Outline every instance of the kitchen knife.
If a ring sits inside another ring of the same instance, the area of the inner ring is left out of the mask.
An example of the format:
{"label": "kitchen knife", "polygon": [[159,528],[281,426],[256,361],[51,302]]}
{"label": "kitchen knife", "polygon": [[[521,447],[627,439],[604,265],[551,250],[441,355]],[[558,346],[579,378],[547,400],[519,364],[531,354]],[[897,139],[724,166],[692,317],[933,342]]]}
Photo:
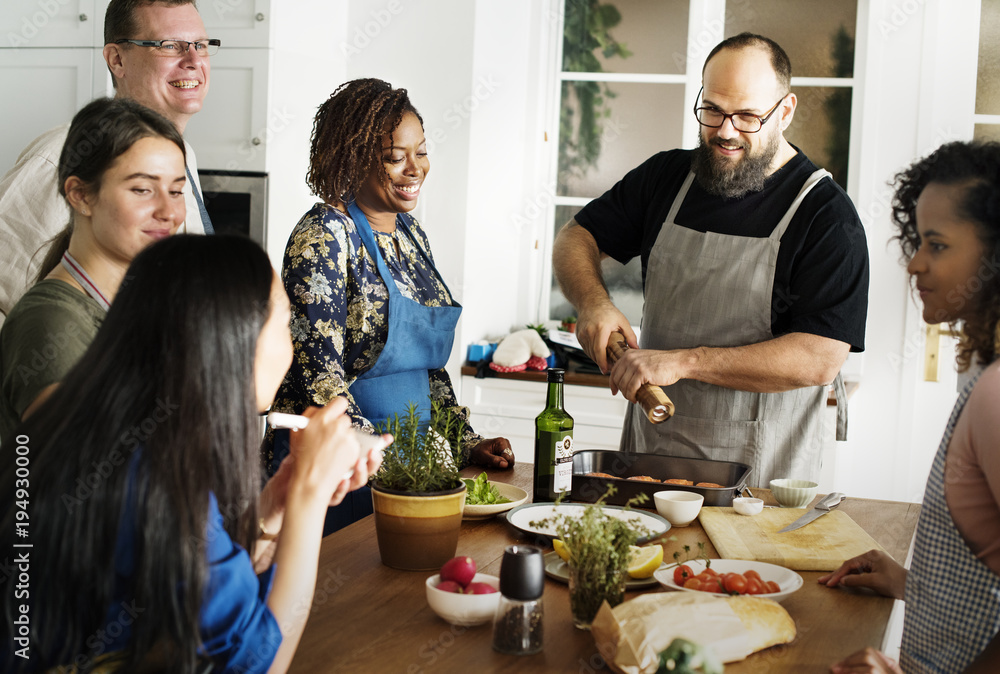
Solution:
{"label": "kitchen knife", "polygon": [[839,492],[834,492],[829,494],[814,506],[814,508],[799,518],[794,522],[780,530],[778,533],[789,532],[800,528],[810,523],[839,505],[847,497]]}

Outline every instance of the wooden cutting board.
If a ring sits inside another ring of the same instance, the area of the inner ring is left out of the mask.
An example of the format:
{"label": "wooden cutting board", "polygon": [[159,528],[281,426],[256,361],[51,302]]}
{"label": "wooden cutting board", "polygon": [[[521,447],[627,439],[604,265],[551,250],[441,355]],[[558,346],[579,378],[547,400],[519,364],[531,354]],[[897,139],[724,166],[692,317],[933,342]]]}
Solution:
{"label": "wooden cutting board", "polygon": [[763,512],[754,516],[739,515],[730,507],[703,507],[699,516],[700,522],[722,559],[742,559],[766,562],[801,571],[831,571],[837,569],[844,561],[872,549],[885,550],[845,513],[835,510],[794,531],[783,533],[777,532],[805,514],[808,509],[765,508]]}

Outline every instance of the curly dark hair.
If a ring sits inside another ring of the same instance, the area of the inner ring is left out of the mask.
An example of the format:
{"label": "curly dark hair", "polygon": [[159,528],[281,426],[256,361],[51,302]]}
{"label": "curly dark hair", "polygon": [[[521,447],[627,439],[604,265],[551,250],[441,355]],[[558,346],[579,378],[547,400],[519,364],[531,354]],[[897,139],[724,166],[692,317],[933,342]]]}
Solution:
{"label": "curly dark hair", "polygon": [[[892,219],[898,232],[892,239],[899,242],[904,261],[909,262],[920,248],[921,240],[917,227],[916,210],[918,198],[928,184],[965,185],[966,189],[960,206],[962,218],[975,224],[984,249],[984,260],[992,260],[994,264],[1000,263],[1000,142],[950,142],[896,175],[894,181],[895,192],[892,204]],[[973,309],[961,324],[957,358],[960,370],[967,370],[975,355],[981,364],[988,364],[997,357],[1000,322],[1000,277],[991,266],[980,276],[983,288],[972,297]]]}
{"label": "curly dark hair", "polygon": [[412,112],[423,126],[423,120],[412,104],[405,89],[395,89],[388,83],[378,79],[369,78],[350,81],[337,88],[326,102],[321,105],[315,117],[311,141],[310,166],[306,180],[314,194],[330,204],[336,205],[351,197],[381,160],[383,136],[395,131],[404,113]]}

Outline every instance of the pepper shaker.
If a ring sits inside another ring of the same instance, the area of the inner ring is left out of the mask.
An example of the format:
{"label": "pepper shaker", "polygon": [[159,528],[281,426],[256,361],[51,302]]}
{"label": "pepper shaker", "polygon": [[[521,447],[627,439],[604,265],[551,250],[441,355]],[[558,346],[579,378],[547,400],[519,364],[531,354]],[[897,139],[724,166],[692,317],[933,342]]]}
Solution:
{"label": "pepper shaker", "polygon": [[538,547],[527,545],[512,545],[505,548],[500,571],[500,599],[494,620],[493,648],[503,654],[528,655],[540,652],[543,646],[543,623],[542,596],[544,588],[544,564],[542,552]]}

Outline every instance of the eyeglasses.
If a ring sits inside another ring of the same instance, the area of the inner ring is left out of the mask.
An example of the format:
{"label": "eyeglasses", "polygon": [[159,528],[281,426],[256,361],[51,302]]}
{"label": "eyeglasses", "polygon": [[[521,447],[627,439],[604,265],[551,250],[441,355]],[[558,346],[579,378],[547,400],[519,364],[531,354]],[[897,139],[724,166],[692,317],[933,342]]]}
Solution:
{"label": "eyeglasses", "polygon": [[[695,107],[694,113],[699,123],[703,126],[711,128],[721,128],[728,117],[736,130],[745,133],[757,133],[774,113],[787,96],[786,94],[762,117],[752,113],[743,112],[728,114],[714,108],[702,107]],[[700,100],[704,89],[703,86],[695,100]]]}
{"label": "eyeglasses", "polygon": [[129,43],[145,47],[152,47],[155,55],[167,57],[176,57],[184,55],[192,48],[197,56],[211,56],[217,53],[221,44],[221,40],[213,39],[197,41],[171,40],[148,40],[120,39],[115,41],[115,44]]}

